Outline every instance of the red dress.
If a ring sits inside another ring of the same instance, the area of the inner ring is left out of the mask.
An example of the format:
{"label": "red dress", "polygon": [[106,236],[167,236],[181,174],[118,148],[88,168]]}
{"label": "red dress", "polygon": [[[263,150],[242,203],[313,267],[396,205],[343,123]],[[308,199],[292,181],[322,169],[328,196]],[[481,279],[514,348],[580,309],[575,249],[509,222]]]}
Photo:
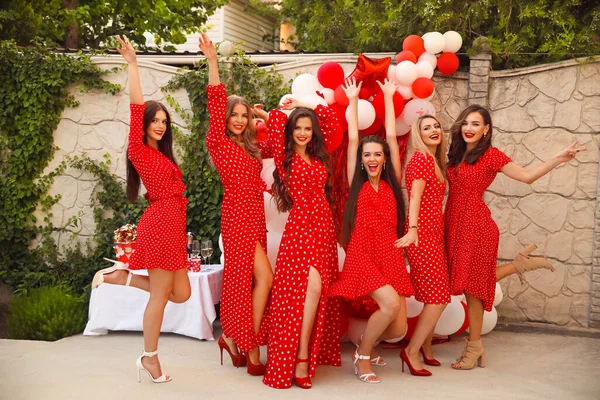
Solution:
{"label": "red dress", "polygon": [[[257,241],[266,250],[266,230],[264,208],[264,191],[267,185],[259,178],[262,167],[261,161],[250,156],[227,136],[226,129],[225,113],[227,98],[224,84],[207,86],[208,104],[210,116],[210,127],[206,137],[206,145],[224,188],[221,216],[221,230],[224,252],[224,269],[220,311],[220,320],[224,335],[233,339],[242,352],[247,352],[258,345],[266,344],[266,334],[268,310],[263,316],[260,332],[256,335],[252,326],[252,282],[255,252]],[[266,143],[258,142],[263,157],[270,157]]]}
{"label": "red dress", "polygon": [[492,218],[491,213],[483,200],[483,193],[495,178],[498,171],[512,160],[497,148],[489,148],[479,159],[476,163],[470,165],[463,161],[458,167],[448,168],[447,173],[449,184],[449,193],[445,213],[445,231],[447,255],[450,272],[451,291],[453,295],[459,295],[465,292],[483,301],[485,311],[491,311],[495,294],[497,257],[499,238],[499,230]]}
{"label": "red dress", "polygon": [[129,263],[129,269],[151,269],[160,268],[164,270],[173,271],[188,267],[186,229],[186,206],[189,201],[182,195],[186,188],[182,180],[182,174],[179,168],[167,157],[158,150],[143,143],[144,135],[143,126],[144,104],[130,104],[130,110],[131,116],[128,149],[128,158],[133,164],[141,179],[147,191],[145,197],[149,200],[150,204],[143,213],[137,226],[137,233],[136,246]]}
{"label": "red dress", "polygon": [[[328,176],[325,165],[313,158],[310,165],[295,151],[291,163],[289,177],[283,168],[283,163],[286,157],[284,147],[284,128],[288,117],[277,109],[270,112],[268,130],[277,170],[284,181],[288,178],[287,189],[293,203],[282,237],[277,258],[271,301],[271,319],[269,327],[267,369],[263,381],[266,385],[276,388],[287,388],[291,386],[303,317],[304,305],[310,267],[317,269],[322,281],[322,291],[309,346],[309,375],[314,378],[316,365],[341,365],[340,346],[341,329],[338,299],[328,298],[328,288],[336,280],[338,271],[337,244],[332,211],[325,194],[325,186]],[[335,113],[328,108],[317,106],[316,111],[326,142],[338,123]]]}
{"label": "red dress", "polygon": [[[391,285],[401,296],[412,296],[414,292],[404,261],[402,249],[394,246],[394,242],[398,239],[397,226],[396,200],[390,186],[385,181],[381,180],[377,192],[369,182],[364,183],[359,193],[356,206],[356,215],[354,228],[347,249],[343,270],[338,281],[330,290],[330,296],[340,296],[346,299],[362,302],[366,308],[377,309],[377,303],[367,294],[386,285]],[[370,307],[363,303],[371,303]]]}
{"label": "red dress", "polygon": [[[426,186],[421,198],[420,209],[418,221],[418,247],[412,244],[406,248],[410,269],[411,279],[416,291],[415,299],[426,304],[446,304],[450,302],[449,279],[444,243],[444,235],[442,206],[445,189],[445,182],[440,182],[435,174],[435,162],[432,156],[417,151],[412,156],[406,168],[406,182],[409,199],[411,193],[414,180],[426,180]],[[408,232],[409,222],[407,217],[405,232]]]}

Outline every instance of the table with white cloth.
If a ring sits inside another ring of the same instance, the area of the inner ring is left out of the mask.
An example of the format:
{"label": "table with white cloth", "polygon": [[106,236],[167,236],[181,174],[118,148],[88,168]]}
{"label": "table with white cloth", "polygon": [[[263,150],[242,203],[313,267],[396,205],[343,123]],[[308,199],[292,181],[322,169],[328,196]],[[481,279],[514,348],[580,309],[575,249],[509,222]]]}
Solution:
{"label": "table with white cloth", "polygon": [[[176,304],[169,301],[166,306],[162,325],[161,332],[170,332],[201,339],[214,340],[212,324],[216,317],[215,304],[219,303],[221,294],[223,273],[223,265],[202,265],[201,272],[188,272],[191,286],[191,296],[185,303]],[[89,319],[83,334],[92,336],[104,335],[111,331],[142,331],[143,316],[150,293],[136,288],[104,283],[92,290],[89,307]],[[136,270],[133,274],[147,275],[147,270]]]}

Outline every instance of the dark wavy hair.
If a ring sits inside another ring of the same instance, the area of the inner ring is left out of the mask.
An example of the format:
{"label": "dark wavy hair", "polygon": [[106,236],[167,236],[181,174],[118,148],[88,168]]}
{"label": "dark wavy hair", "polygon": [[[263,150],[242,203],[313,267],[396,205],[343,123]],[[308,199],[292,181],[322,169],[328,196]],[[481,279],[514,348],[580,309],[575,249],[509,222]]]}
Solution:
{"label": "dark wavy hair", "polygon": [[[167,127],[165,132],[162,137],[158,142],[158,150],[168,158],[177,166],[173,153],[173,138],[170,114],[164,105],[156,101],[150,100],[145,102],[145,106],[146,106],[143,117],[143,130],[145,134],[142,142],[147,145],[147,136],[146,132],[150,124],[157,113],[160,110],[164,111],[167,117]],[[139,195],[140,185],[140,177],[138,172],[129,158],[127,153],[127,192],[128,202],[135,203]]]}
{"label": "dark wavy hair", "polygon": [[288,192],[287,186],[294,149],[293,132],[299,118],[309,118],[312,123],[312,137],[307,146],[307,153],[311,159],[319,160],[323,164],[327,170],[328,176],[325,188],[326,197],[330,205],[333,205],[332,188],[332,173],[329,154],[327,153],[324,138],[318,120],[316,113],[312,110],[307,108],[296,108],[290,115],[284,129],[284,142],[286,158],[283,162],[283,168],[286,173],[286,180],[284,181],[277,170],[273,171],[274,182],[272,186],[273,194],[276,201],[279,212],[286,212],[292,210],[293,202]]}
{"label": "dark wavy hair", "polygon": [[[455,167],[461,164],[463,160],[470,164],[476,163],[481,155],[483,155],[487,149],[491,147],[493,128],[491,117],[489,111],[485,108],[479,105],[470,105],[461,112],[451,128],[450,136],[451,140],[448,156],[448,167]],[[474,112],[479,113],[483,119],[484,125],[489,125],[489,129],[486,136],[482,137],[474,149],[466,154],[467,145],[462,136],[462,132],[461,128],[468,115]]]}
{"label": "dark wavy hair", "polygon": [[339,240],[340,244],[345,248],[348,244],[355,225],[357,200],[361,189],[364,183],[368,181],[368,174],[366,169],[361,168],[363,148],[366,143],[376,143],[382,146],[385,159],[388,163],[387,167],[381,171],[381,180],[385,181],[391,188],[394,194],[396,201],[397,225],[397,231],[398,237],[402,237],[405,221],[405,209],[404,200],[398,180],[395,174],[394,169],[390,164],[390,148],[387,142],[383,139],[377,136],[367,136],[361,141],[357,150],[356,163],[354,171],[353,179],[351,183],[347,200],[345,206],[342,225]]}

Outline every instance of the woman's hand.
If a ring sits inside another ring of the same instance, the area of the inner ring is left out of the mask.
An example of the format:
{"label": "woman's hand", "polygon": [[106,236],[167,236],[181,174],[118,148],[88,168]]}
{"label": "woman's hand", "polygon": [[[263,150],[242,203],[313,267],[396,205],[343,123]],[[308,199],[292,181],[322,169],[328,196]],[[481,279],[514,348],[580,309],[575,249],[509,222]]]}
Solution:
{"label": "woman's hand", "polygon": [[397,240],[394,244],[395,247],[407,247],[412,244],[414,243],[416,248],[417,246],[418,248],[418,233],[416,229],[411,228],[408,231],[403,237]]}
{"label": "woman's hand", "polygon": [[569,146],[562,150],[557,153],[554,157],[561,163],[567,162],[575,158],[577,153],[584,151],[588,150],[587,149],[586,147],[576,148],[574,147],[579,143],[576,141]]}
{"label": "woman's hand", "polygon": [[262,104],[255,104],[251,107],[252,113],[253,113],[255,117],[262,119],[266,121],[268,120],[268,114],[264,109],[264,105]]}
{"label": "woman's hand", "polygon": [[124,58],[128,64],[136,64],[137,61],[136,56],[136,52],[126,36],[124,34],[122,39],[119,35],[115,35],[121,46],[117,46],[116,49]]}
{"label": "woman's hand", "polygon": [[377,83],[380,87],[383,93],[388,96],[393,96],[396,91],[397,87],[395,83],[390,80],[386,78],[382,84],[379,80]]}
{"label": "woman's hand", "polygon": [[356,80],[353,76],[352,78],[346,79],[345,83],[342,87],[348,99],[348,100],[357,99],[361,90],[362,82],[360,82],[357,86],[356,84]]}
{"label": "woman's hand", "polygon": [[214,45],[206,33],[201,33],[199,40],[199,46],[208,62],[217,62],[217,54],[216,49]]}

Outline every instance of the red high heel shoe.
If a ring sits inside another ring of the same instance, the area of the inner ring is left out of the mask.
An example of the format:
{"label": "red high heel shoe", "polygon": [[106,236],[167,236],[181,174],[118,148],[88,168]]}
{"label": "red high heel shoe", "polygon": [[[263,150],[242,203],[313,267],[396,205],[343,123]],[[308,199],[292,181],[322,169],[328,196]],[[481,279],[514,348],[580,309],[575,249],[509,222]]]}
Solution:
{"label": "red high heel shoe", "polygon": [[249,375],[256,376],[261,376],[265,374],[266,368],[264,365],[259,362],[258,364],[254,364],[251,360],[248,354],[246,352],[245,357],[245,358],[247,365],[247,372]]}
{"label": "red high heel shoe", "polygon": [[233,354],[223,336],[219,336],[218,343],[220,349],[220,353],[221,365],[223,365],[223,349],[230,355],[233,366],[238,367],[246,365],[246,359],[241,353]]}
{"label": "red high heel shoe", "polygon": [[431,376],[432,374],[431,372],[425,369],[417,370],[415,370],[410,362],[406,353],[405,349],[403,349],[400,354],[400,357],[402,361],[402,372],[404,372],[404,363],[406,363],[407,364],[411,374],[415,376]]}
{"label": "red high heel shoe", "polygon": [[426,357],[426,356],[422,347],[421,347],[419,351],[421,354],[423,358],[423,360],[426,365],[435,366],[441,366],[441,364],[437,359],[433,358],[430,359]]}
{"label": "red high heel shoe", "polygon": [[[294,375],[294,380],[297,386],[303,389],[309,389],[312,387],[312,383],[310,377],[303,377],[305,378],[298,377]],[[309,363],[309,359],[301,359],[299,358],[296,360],[296,364],[303,363]]]}

